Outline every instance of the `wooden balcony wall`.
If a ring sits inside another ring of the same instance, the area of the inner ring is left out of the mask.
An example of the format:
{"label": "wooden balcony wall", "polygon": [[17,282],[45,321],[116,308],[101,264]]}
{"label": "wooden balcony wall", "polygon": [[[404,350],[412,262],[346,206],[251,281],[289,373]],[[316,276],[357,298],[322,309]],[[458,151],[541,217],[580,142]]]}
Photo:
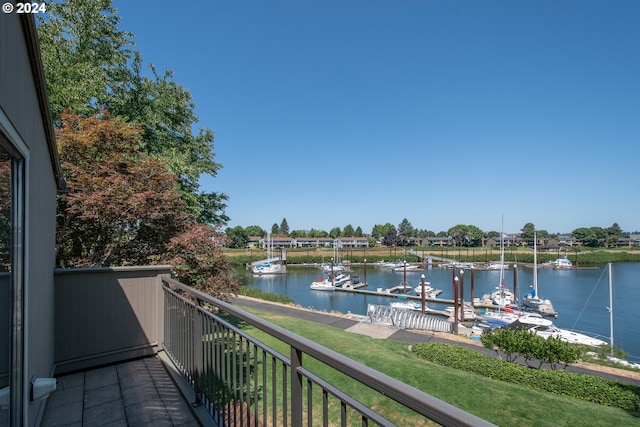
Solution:
{"label": "wooden balcony wall", "polygon": [[170,275],[171,266],[146,266],[140,267],[89,268],[83,269],[55,269],[55,375],[152,354],[159,350],[163,341],[163,298],[161,277]]}

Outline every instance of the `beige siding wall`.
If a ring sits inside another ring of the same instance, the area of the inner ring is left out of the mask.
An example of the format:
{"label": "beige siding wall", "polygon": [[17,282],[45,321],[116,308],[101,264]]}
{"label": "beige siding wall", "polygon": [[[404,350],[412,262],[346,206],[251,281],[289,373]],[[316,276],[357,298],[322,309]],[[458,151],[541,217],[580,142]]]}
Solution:
{"label": "beige siding wall", "polygon": [[82,269],[56,269],[55,301],[56,305],[55,331],[56,337],[55,354],[57,374],[155,353],[163,341],[163,300],[161,276],[170,274],[170,266],[158,267],[125,267]]}

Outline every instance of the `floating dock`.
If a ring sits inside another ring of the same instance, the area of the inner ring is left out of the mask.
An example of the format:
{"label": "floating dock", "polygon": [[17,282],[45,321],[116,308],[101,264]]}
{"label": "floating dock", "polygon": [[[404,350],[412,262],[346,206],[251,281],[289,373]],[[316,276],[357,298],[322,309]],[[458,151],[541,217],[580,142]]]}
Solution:
{"label": "floating dock", "polygon": [[[342,292],[347,292],[365,295],[380,296],[393,298],[397,298],[399,295],[418,302],[423,301],[421,296],[397,293],[404,290],[404,285],[399,285],[388,289],[378,288],[374,291],[366,289],[366,283],[358,283],[356,284],[352,284],[345,287],[336,287],[335,291]],[[479,309],[485,308],[488,309],[494,309],[498,307],[490,301],[482,300],[478,298],[474,298],[473,304],[474,308]],[[454,305],[454,299],[446,299],[425,297],[425,302]],[[465,305],[469,305],[469,302],[465,302]],[[443,291],[440,289],[438,295]],[[409,286],[407,289],[411,289]]]}

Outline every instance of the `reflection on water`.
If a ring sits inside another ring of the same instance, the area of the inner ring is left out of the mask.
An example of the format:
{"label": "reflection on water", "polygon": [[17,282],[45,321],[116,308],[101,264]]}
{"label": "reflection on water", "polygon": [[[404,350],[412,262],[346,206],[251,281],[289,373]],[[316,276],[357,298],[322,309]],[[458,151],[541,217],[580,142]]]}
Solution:
{"label": "reflection on water", "polygon": [[[584,331],[609,339],[610,334],[609,293],[608,273],[605,266],[600,268],[571,270],[538,269],[538,287],[541,297],[551,299],[559,316],[553,322],[560,327]],[[254,276],[242,270],[241,275],[246,286],[268,292],[289,296],[298,305],[325,311],[346,312],[365,315],[368,304],[387,305],[393,301],[392,297],[335,292],[310,291],[309,284],[322,275],[318,268],[289,267],[286,275]],[[620,263],[613,266],[614,344],[640,360],[640,341],[637,329],[640,318],[635,306],[640,299],[640,263]],[[440,298],[453,299],[453,270],[435,267],[422,271],[406,272],[407,288],[412,295],[413,287],[420,285],[422,273],[433,287],[443,291]],[[470,300],[472,284],[476,298],[489,293],[499,284],[499,271],[465,270],[464,275],[464,300]],[[402,284],[406,273],[386,271],[368,265],[366,272],[369,290],[384,289]],[[518,297],[529,290],[533,279],[532,268],[520,267],[514,272],[513,268],[505,274],[506,286],[512,288],[515,280]],[[354,267],[352,274],[364,278],[362,267]],[[443,309],[443,304],[433,307]]]}

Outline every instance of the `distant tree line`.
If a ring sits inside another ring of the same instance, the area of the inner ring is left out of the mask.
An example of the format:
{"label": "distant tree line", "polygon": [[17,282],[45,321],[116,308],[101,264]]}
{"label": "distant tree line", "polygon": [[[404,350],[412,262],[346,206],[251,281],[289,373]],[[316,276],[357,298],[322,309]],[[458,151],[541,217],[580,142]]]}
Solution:
{"label": "distant tree line", "polygon": [[[274,223],[270,231],[271,237],[311,238],[366,237],[370,238],[370,247],[379,242],[385,246],[414,246],[412,239],[431,237],[451,237],[456,247],[481,247],[484,239],[499,239],[500,231],[484,231],[473,225],[458,224],[445,231],[435,232],[428,230],[414,228],[410,222],[405,218],[396,226],[390,223],[374,225],[370,234],[365,234],[360,226],[355,228],[350,223],[343,228],[334,227],[329,232],[313,228],[309,230],[294,230],[290,232],[287,220],[283,218],[280,224]],[[576,228],[570,235],[584,246],[591,247],[608,247],[615,246],[619,238],[629,237],[629,233],[622,230],[616,222],[611,227],[605,228],[600,227]],[[228,248],[245,248],[251,236],[265,237],[268,232],[256,225],[245,227],[238,226],[225,229],[229,240]],[[520,237],[531,246],[535,236],[542,239],[559,236],[544,230],[536,230],[534,223],[527,223],[522,227]]]}

